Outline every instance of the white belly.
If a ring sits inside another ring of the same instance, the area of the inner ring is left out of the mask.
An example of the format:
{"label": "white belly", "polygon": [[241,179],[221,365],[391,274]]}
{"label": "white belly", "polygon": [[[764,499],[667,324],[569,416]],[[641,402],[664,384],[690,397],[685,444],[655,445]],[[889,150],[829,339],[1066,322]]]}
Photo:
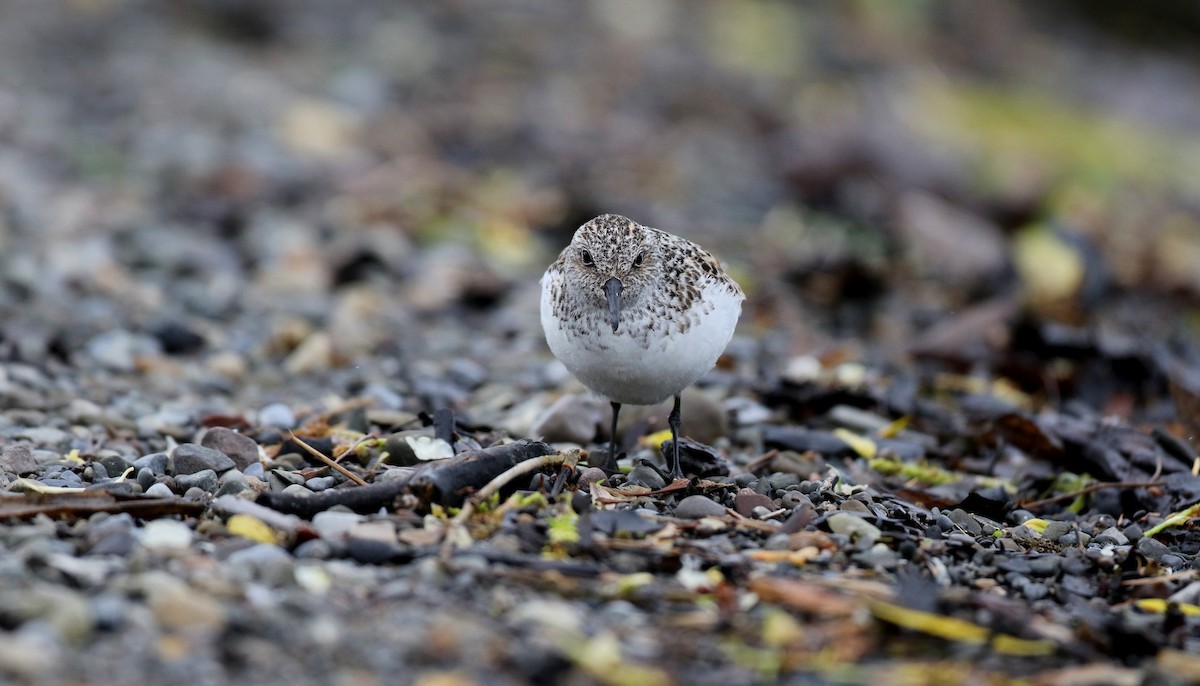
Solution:
{"label": "white belly", "polygon": [[620,329],[614,334],[604,313],[599,313],[586,333],[564,325],[553,315],[549,300],[549,283],[543,283],[541,317],[549,348],[575,377],[591,390],[615,402],[642,405],[656,404],[680,392],[711,369],[731,338],[740,314],[742,298],[716,283],[704,289],[702,300],[712,304],[712,309],[684,332],[674,330],[664,336],[662,326],[650,333],[634,318],[627,318],[623,311]]}

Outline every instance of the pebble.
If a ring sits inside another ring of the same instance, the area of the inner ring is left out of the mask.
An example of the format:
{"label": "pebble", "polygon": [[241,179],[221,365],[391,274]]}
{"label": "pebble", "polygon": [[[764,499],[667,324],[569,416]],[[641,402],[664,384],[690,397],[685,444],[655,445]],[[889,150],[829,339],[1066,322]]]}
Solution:
{"label": "pebble", "polygon": [[826,522],[832,532],[846,536],[854,544],[861,549],[865,549],[875,544],[882,535],[881,530],[873,524],[858,516],[844,512],[838,512],[828,516]]}
{"label": "pebble", "polygon": [[139,479],[142,470],[148,470],[153,475],[162,475],[166,474],[168,465],[168,454],[161,452],[142,456],[134,461],[133,466],[139,470]]}
{"label": "pebble", "polygon": [[1095,537],[1093,542],[1099,545],[1110,545],[1121,546],[1129,544],[1129,539],[1120,531],[1115,528],[1115,526],[1110,526]]}
{"label": "pebble", "polygon": [[1154,561],[1162,563],[1164,556],[1170,554],[1169,548],[1161,542],[1153,538],[1141,537],[1137,543],[1137,549],[1147,558]]}
{"label": "pebble", "polygon": [[176,474],[193,474],[205,470],[211,470],[216,473],[224,472],[235,467],[235,463],[223,453],[214,449],[191,443],[185,443],[176,447],[172,454],[173,469]]}
{"label": "pebble", "polygon": [[539,437],[548,442],[564,442],[582,445],[589,443],[597,436],[599,429],[610,411],[606,404],[594,397],[586,395],[568,394],[560,397],[542,412],[534,421],[529,430],[529,435]]}
{"label": "pebble", "polygon": [[159,497],[174,497],[174,492],[164,483],[153,483],[152,485],[145,489],[144,494],[148,496]]}
{"label": "pebble", "polygon": [[185,522],[168,519],[156,519],[146,523],[139,533],[139,541],[142,547],[155,551],[167,552],[172,551],[184,551],[188,549],[194,537],[194,532]]}
{"label": "pebble", "polygon": [[190,474],[186,473],[176,476],[176,483],[179,490],[186,492],[192,488],[196,488],[206,492],[211,493],[215,491],[217,487],[218,481],[217,473],[211,469],[206,469]]}
{"label": "pebble", "polygon": [[204,447],[214,449],[228,456],[238,469],[244,469],[259,461],[259,449],[257,443],[249,437],[225,427],[218,427],[210,428],[203,436],[200,445]]}
{"label": "pebble", "polygon": [[741,515],[745,517],[755,516],[754,510],[761,507],[767,512],[773,511],[775,508],[773,500],[767,496],[757,493],[751,489],[743,488],[736,493],[734,500],[734,509]]}
{"label": "pebble", "polygon": [[684,519],[700,519],[706,517],[719,517],[725,514],[724,506],[703,495],[691,495],[681,500],[676,506],[674,516]]}
{"label": "pebble", "polygon": [[582,486],[589,488],[593,483],[600,482],[607,480],[607,474],[601,469],[597,467],[588,467],[581,471],[577,482]]}
{"label": "pebble", "polygon": [[974,516],[960,508],[955,508],[946,513],[947,518],[968,534],[972,536],[978,536],[982,535],[982,525]]}
{"label": "pebble", "polygon": [[270,426],[285,429],[293,428],[296,424],[296,418],[290,407],[283,403],[273,403],[265,406],[259,410],[258,417],[259,423],[265,426]]}
{"label": "pebble", "polygon": [[159,571],[150,571],[139,576],[138,585],[147,598],[147,604],[159,625],[168,630],[184,631],[191,635],[215,634],[226,626],[227,613],[223,602],[165,572]]}
{"label": "pebble", "polygon": [[326,510],[315,514],[312,518],[312,527],[322,539],[333,541],[341,541],[350,530],[366,520],[365,516],[357,513],[338,510]]}
{"label": "pebble", "polygon": [[0,469],[8,473],[20,476],[26,476],[35,473],[39,470],[39,466],[33,458],[30,446],[22,444],[6,446],[0,456]]}
{"label": "pebble", "polygon": [[655,490],[665,487],[666,483],[662,477],[656,470],[649,466],[644,464],[639,464],[627,475],[626,484],[639,486]]}

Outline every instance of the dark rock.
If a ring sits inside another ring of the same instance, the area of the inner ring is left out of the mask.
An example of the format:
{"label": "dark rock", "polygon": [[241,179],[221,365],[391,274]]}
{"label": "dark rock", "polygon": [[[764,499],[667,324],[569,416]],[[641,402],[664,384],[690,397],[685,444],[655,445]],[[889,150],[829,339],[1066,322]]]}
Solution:
{"label": "dark rock", "polygon": [[1148,559],[1161,563],[1164,556],[1171,552],[1169,548],[1161,542],[1153,538],[1140,538],[1137,543],[1137,549]]}
{"label": "dark rock", "polygon": [[166,474],[168,465],[168,455],[165,453],[153,453],[141,457],[134,461],[133,466],[139,470],[139,478],[142,470],[147,469],[155,476]]}
{"label": "dark rock", "polygon": [[212,470],[217,473],[224,472],[237,466],[230,458],[220,451],[192,443],[185,443],[176,447],[172,454],[173,465],[175,474],[193,474],[205,470]]}
{"label": "dark rock", "polygon": [[217,487],[217,473],[211,469],[205,469],[191,474],[181,474],[176,476],[176,482],[178,489],[186,492],[192,488],[198,488],[206,492],[211,493],[215,491]]}
{"label": "dark rock", "polygon": [[581,535],[586,531],[594,531],[610,537],[622,534],[626,535],[641,536],[657,531],[662,528],[663,524],[641,515],[637,512],[632,510],[598,510],[587,514],[581,519],[579,527]]}
{"label": "dark rock", "polygon": [[117,454],[111,454],[104,457],[100,460],[99,464],[103,465],[107,475],[113,478],[120,477],[128,468],[135,466],[128,460],[124,456]]}
{"label": "dark rock", "polygon": [[703,495],[693,495],[685,498],[679,502],[675,509],[674,516],[685,519],[699,519],[705,517],[718,517],[725,514],[724,506]]}
{"label": "dark rock", "polygon": [[644,464],[640,464],[629,473],[627,478],[626,483],[632,485],[641,486],[655,490],[663,488],[667,483],[656,470],[649,466]]}
{"label": "dark rock", "polygon": [[765,508],[768,512],[774,510],[775,506],[772,499],[764,495],[755,492],[749,489],[742,489],[735,495],[734,502],[734,508],[741,516],[748,517],[754,516],[754,509],[760,507]]}
{"label": "dark rock", "polygon": [[792,426],[763,426],[762,431],[762,436],[765,447],[796,451],[802,453],[810,450],[824,456],[836,456],[849,457],[855,454],[853,450],[847,443],[830,432],[804,429]]}
{"label": "dark rock", "polygon": [[217,450],[230,458],[238,469],[243,470],[258,461],[259,450],[256,442],[249,437],[224,427],[213,427],[207,431],[202,439],[201,446]]}

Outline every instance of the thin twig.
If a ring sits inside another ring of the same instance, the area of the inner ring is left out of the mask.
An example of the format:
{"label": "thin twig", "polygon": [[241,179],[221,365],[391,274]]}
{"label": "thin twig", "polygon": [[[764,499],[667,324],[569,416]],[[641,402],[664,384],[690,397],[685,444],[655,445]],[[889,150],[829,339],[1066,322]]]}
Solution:
{"label": "thin twig", "polygon": [[355,483],[361,486],[368,486],[367,482],[338,463],[330,459],[297,437],[293,432],[289,431],[291,439],[320,461],[337,471]]}
{"label": "thin twig", "polygon": [[1046,505],[1071,499],[1097,491],[1111,488],[1122,489],[1145,488],[1164,486],[1165,482],[1154,480],[1156,481],[1130,482],[1112,482],[1096,483],[1075,491],[1040,500],[1024,502],[1019,503],[1019,507],[1026,509],[1036,508]]}
{"label": "thin twig", "polygon": [[546,467],[567,463],[569,460],[572,467],[578,460],[580,455],[576,452],[551,454],[523,461],[497,476],[465,502],[457,515],[451,520],[443,532],[443,541],[440,555],[443,565],[448,562],[455,546],[456,535],[462,528],[467,519],[473,514],[477,503],[485,501],[502,488],[518,477]]}

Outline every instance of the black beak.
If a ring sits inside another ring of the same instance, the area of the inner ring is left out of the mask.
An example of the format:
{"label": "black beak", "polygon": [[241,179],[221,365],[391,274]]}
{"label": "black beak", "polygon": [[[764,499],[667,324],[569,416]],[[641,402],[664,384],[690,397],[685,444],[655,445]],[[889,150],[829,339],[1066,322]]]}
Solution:
{"label": "black beak", "polygon": [[616,333],[618,329],[620,305],[620,294],[623,287],[621,281],[615,277],[612,277],[605,282],[603,288],[608,302],[610,313],[610,319],[613,332]]}

